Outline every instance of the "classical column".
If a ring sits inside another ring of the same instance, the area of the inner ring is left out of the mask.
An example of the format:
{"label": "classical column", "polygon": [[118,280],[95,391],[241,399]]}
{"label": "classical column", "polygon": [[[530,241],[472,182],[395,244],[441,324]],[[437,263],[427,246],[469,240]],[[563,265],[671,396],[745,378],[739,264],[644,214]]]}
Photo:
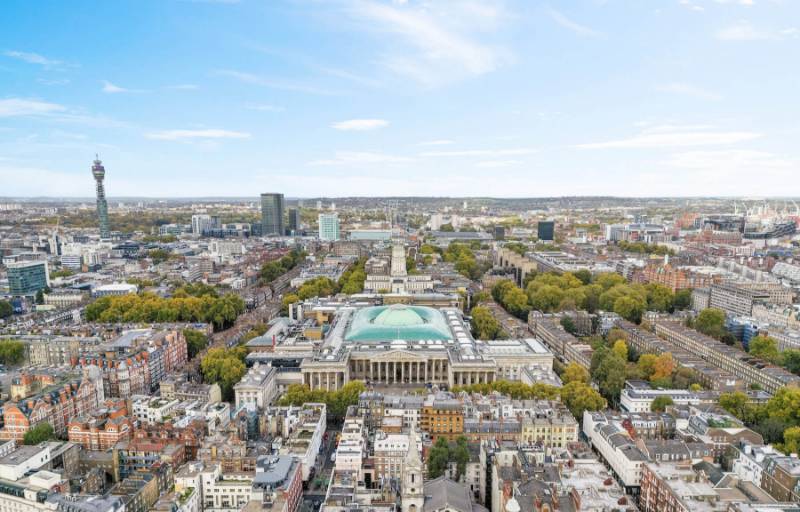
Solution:
{"label": "classical column", "polygon": [[400,372],[401,376],[400,377],[400,381],[401,383],[405,383],[406,375],[406,363],[404,362],[400,362]]}

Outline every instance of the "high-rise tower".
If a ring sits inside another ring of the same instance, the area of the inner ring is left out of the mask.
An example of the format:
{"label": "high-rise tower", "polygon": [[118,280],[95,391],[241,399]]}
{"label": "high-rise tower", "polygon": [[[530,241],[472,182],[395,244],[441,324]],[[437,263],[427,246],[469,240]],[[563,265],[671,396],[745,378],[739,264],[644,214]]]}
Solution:
{"label": "high-rise tower", "polygon": [[261,200],[262,224],[262,236],[285,236],[283,214],[284,216],[284,195],[277,193],[261,193]]}
{"label": "high-rise tower", "polygon": [[110,238],[110,232],[108,216],[108,208],[104,188],[105,169],[97,154],[92,167],[92,173],[96,182],[96,205],[99,222],[100,235],[101,239],[106,239]]}

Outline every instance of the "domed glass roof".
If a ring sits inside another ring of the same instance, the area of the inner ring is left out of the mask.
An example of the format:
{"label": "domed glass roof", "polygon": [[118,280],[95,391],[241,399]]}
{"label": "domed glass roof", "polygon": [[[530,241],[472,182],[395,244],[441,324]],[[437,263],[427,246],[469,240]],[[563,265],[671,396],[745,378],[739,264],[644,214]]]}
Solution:
{"label": "domed glass roof", "polygon": [[400,339],[411,341],[420,340],[445,340],[453,338],[441,312],[433,308],[421,306],[391,305],[393,306],[380,306],[363,308],[356,313],[345,335],[345,341],[388,341]]}

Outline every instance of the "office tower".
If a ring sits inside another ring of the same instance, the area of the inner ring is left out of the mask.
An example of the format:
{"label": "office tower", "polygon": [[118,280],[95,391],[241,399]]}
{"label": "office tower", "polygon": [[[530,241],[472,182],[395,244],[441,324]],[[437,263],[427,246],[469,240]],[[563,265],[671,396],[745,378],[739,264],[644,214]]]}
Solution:
{"label": "office tower", "polygon": [[554,221],[539,221],[537,227],[537,236],[540,241],[554,241]]}
{"label": "office tower", "polygon": [[340,236],[340,231],[338,214],[334,213],[332,214],[320,214],[318,218],[319,230],[319,239],[325,241],[338,241]]}
{"label": "office tower", "polygon": [[43,290],[49,286],[49,277],[47,261],[25,261],[21,262],[7,263],[7,269],[9,285],[9,293],[13,296],[34,296],[38,291]]}
{"label": "office tower", "polygon": [[284,212],[284,198],[283,194],[273,193],[262,193],[261,198],[262,226],[262,236],[284,236],[284,222],[283,218]]}
{"label": "office tower", "polygon": [[494,239],[497,240],[502,241],[500,240],[505,240],[505,230],[504,226],[494,226]]}
{"label": "office tower", "polygon": [[210,215],[204,214],[196,214],[192,216],[191,222],[192,228],[192,233],[199,236],[203,235],[203,233],[211,228],[212,224],[212,219]]}
{"label": "office tower", "polygon": [[322,208],[322,202],[321,200],[317,200],[316,204],[316,208],[317,210],[321,210]]}
{"label": "office tower", "polygon": [[300,212],[299,208],[291,208],[288,212],[288,225],[289,234],[292,235],[299,233],[300,229],[301,221]]}
{"label": "office tower", "polygon": [[99,222],[100,236],[103,240],[110,238],[110,232],[108,216],[108,208],[104,188],[104,183],[105,170],[97,154],[92,167],[92,173],[96,182],[96,206]]}

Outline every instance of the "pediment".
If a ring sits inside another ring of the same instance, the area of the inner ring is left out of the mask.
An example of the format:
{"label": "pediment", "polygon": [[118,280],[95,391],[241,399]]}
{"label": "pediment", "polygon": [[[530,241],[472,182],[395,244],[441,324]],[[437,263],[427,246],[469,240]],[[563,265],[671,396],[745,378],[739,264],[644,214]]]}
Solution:
{"label": "pediment", "polygon": [[392,350],[387,352],[375,355],[370,357],[369,360],[375,362],[383,362],[387,361],[396,362],[423,362],[427,361],[427,357],[422,356],[405,350]]}

